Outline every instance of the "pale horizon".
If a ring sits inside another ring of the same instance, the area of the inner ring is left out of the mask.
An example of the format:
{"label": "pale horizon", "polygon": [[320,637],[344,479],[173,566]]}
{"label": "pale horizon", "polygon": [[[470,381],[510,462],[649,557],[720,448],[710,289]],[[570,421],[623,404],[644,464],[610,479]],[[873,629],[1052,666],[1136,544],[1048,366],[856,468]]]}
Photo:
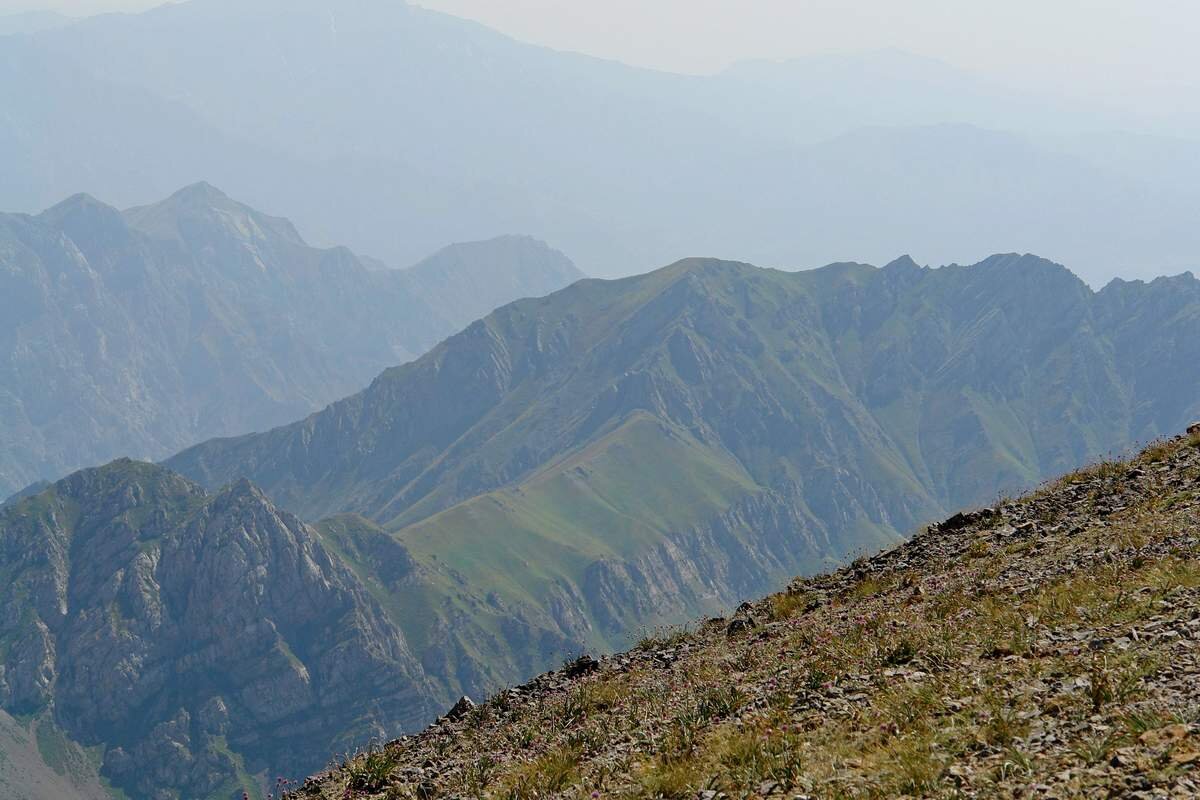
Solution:
{"label": "pale horizon", "polygon": [[[610,0],[604,3],[552,0],[520,0],[498,4],[490,0],[420,0],[413,4],[474,20],[525,42],[606,58],[634,66],[688,74],[712,74],[743,60],[783,60],[893,49],[941,61],[1009,86],[1151,113],[1173,113],[1181,97],[1200,97],[1200,55],[1191,47],[1190,36],[1200,25],[1200,6],[1176,0],[1158,0],[1135,7],[1116,0],[1047,3],[1030,0],[979,3],[968,6],[948,0],[919,0],[902,6],[881,0],[851,2],[776,0],[733,2],[726,0]],[[0,0],[0,14],[47,10],[78,17],[116,11],[136,12],[164,4],[159,0]]]}

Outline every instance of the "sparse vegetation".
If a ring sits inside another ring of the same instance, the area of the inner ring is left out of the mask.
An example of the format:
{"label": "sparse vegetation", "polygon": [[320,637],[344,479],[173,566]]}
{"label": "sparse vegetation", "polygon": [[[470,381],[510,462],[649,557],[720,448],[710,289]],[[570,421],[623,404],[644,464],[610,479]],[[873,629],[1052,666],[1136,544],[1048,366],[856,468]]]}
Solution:
{"label": "sparse vegetation", "polygon": [[815,599],[802,592],[787,591],[771,596],[770,601],[770,618],[776,621],[788,619],[803,611],[809,610]]}
{"label": "sparse vegetation", "polygon": [[494,719],[480,727],[436,728],[396,750],[411,763],[453,741],[437,770],[459,777],[447,785],[485,797],[576,797],[691,798],[706,790],[738,798],[787,791],[823,797],[1004,796],[1036,780],[1072,796],[1092,789],[1143,786],[1185,789],[1200,756],[1194,684],[1200,677],[1200,658],[1184,646],[1200,607],[1200,531],[1195,498],[1159,503],[1159,482],[1138,475],[1139,464],[1168,468],[1190,487],[1200,482],[1200,457],[1185,438],[1155,445],[1133,464],[1105,463],[1081,478],[1075,474],[951,532],[932,529],[915,542],[828,576],[802,581],[750,608],[759,623],[748,635],[728,636],[722,625],[656,631],[626,655],[605,661],[597,673],[573,680],[552,672],[530,685],[527,699],[493,704]]}
{"label": "sparse vegetation", "polygon": [[652,651],[680,645],[687,642],[691,636],[691,632],[687,626],[662,626],[642,635],[637,642],[636,649],[646,651]]}
{"label": "sparse vegetation", "polygon": [[398,759],[396,754],[386,749],[372,751],[359,758],[353,760],[349,763],[347,771],[347,787],[354,791],[377,792],[386,787],[393,771],[397,765]]}

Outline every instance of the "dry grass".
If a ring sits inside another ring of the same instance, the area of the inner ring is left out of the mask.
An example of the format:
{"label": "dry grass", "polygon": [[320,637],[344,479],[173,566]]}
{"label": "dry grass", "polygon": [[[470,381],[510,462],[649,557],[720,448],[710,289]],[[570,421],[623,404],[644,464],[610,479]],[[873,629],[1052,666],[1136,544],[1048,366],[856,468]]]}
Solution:
{"label": "dry grass", "polygon": [[[1182,499],[1166,505],[1158,492],[1108,505],[1121,509],[1089,526],[1071,522],[1060,495],[1084,509],[1107,496],[1091,492],[1090,482],[1103,481],[1113,493],[1132,465],[1104,461],[1013,505],[1030,508],[1025,518],[1057,530],[1048,544],[1038,535],[1003,542],[989,528],[946,535],[946,554],[930,552],[919,567],[888,568],[886,559],[861,561],[856,570],[805,582],[758,605],[755,613],[767,621],[750,636],[728,639],[720,627],[661,630],[639,642],[630,666],[581,679],[515,708],[495,708],[495,719],[469,729],[471,756],[452,769],[445,788],[463,795],[505,798],[615,796],[633,798],[685,798],[707,789],[742,797],[773,782],[796,793],[855,798],[993,796],[1068,772],[1080,782],[1072,791],[1101,786],[1118,749],[1142,758],[1147,734],[1200,716],[1199,708],[1161,690],[1162,677],[1175,668],[1156,639],[1128,635],[1173,612],[1200,613],[1200,561],[1190,534],[1198,535],[1194,488],[1172,489]],[[1165,787],[1185,772],[1161,751],[1129,769]],[[1186,448],[1200,448],[1196,437],[1154,445],[1135,464],[1172,464]],[[1054,746],[1027,737],[1046,726],[1061,732]],[[666,649],[678,655],[667,664],[653,657]]]}

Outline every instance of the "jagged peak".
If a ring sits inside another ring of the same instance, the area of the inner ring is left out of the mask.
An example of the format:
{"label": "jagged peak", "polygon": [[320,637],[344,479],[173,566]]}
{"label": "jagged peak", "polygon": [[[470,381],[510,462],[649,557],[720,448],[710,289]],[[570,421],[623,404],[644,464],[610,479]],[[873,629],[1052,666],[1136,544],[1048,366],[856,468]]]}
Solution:
{"label": "jagged peak", "polygon": [[89,193],[83,192],[72,195],[47,209],[42,213],[47,214],[62,211],[68,211],[80,208],[95,207],[102,207],[107,208],[108,206],[100,201]]}
{"label": "jagged peak", "polygon": [[120,212],[113,207],[99,200],[89,193],[77,193],[50,207],[38,215],[38,219],[51,225],[60,226],[69,221],[90,218],[96,219],[115,220],[120,218]]}
{"label": "jagged peak", "polygon": [[[12,496],[0,506],[4,511],[21,509],[24,502],[38,503],[43,498],[65,497],[112,511],[139,505],[149,497],[169,495],[203,497],[207,495],[201,487],[179,474],[161,465],[125,457],[121,457],[103,465],[78,470],[54,482],[44,481],[32,485]],[[99,498],[121,498],[115,506]]]}
{"label": "jagged peak", "polygon": [[176,214],[213,209],[222,209],[254,214],[258,213],[249,207],[233,199],[227,194],[208,182],[201,181],[186,186],[174,192],[165,198],[153,203],[128,209],[125,213],[130,216],[153,210],[166,211]]}
{"label": "jagged peak", "polygon": [[648,274],[687,274],[724,272],[733,273],[752,271],[756,272],[764,269],[750,263],[712,257],[686,257]]}
{"label": "jagged peak", "polygon": [[240,499],[244,498],[257,499],[266,499],[264,494],[247,478],[241,477],[230,484],[218,493],[218,497],[229,499]]}
{"label": "jagged peak", "polygon": [[1040,269],[1073,274],[1067,267],[1059,263],[1032,253],[1024,253],[1011,252],[994,254],[977,263],[976,267],[988,269]]}
{"label": "jagged peak", "polygon": [[232,202],[228,195],[213,185],[205,181],[200,181],[184,187],[169,196],[167,202],[210,203]]}
{"label": "jagged peak", "polygon": [[964,265],[955,263],[939,268],[963,271],[974,280],[996,283],[1001,282],[1026,284],[1031,281],[1043,285],[1051,286],[1056,290],[1080,289],[1089,293],[1093,292],[1085,282],[1065,265],[1031,253],[1010,252],[994,254],[974,264]]}
{"label": "jagged peak", "polygon": [[[151,236],[163,239],[184,239],[179,222],[186,220],[232,218],[244,220],[259,228],[296,244],[305,245],[303,238],[287,218],[270,216],[234,199],[208,182],[200,181],[184,187],[159,202],[127,209],[123,215],[130,225]],[[238,234],[244,234],[244,227],[238,223]]]}
{"label": "jagged peak", "polygon": [[923,269],[910,255],[906,254],[897,258],[885,265],[882,269],[888,271],[910,271]]}
{"label": "jagged peak", "polygon": [[85,484],[108,483],[125,483],[149,480],[179,480],[191,484],[187,479],[175,472],[161,465],[128,457],[121,457],[101,466],[91,467],[79,470],[54,484],[55,487],[64,486],[72,482]]}
{"label": "jagged peak", "polygon": [[1102,292],[1111,288],[1115,289],[1128,286],[1184,286],[1198,282],[1195,275],[1192,271],[1188,270],[1174,275],[1160,275],[1153,278],[1148,281],[1140,278],[1130,279],[1116,277],[1103,287]]}

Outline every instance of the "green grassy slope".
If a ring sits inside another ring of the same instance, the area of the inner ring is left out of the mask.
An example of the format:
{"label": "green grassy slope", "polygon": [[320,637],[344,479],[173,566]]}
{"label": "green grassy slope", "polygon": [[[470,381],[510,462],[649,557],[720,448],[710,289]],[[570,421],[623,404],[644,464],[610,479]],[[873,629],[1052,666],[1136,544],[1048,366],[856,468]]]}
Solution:
{"label": "green grassy slope", "polygon": [[[384,372],[368,389],[296,424],[258,435],[200,445],[168,464],[212,486],[247,474],[283,505],[311,518],[353,511],[392,535],[414,566],[404,579],[377,581],[369,564],[358,565],[421,653],[425,667],[449,687],[484,691],[581,648],[613,648],[644,627],[706,614],[767,590],[788,575],[812,571],[888,544],[950,509],[981,502],[1189,422],[1200,407],[1172,399],[1200,387],[1191,341],[1200,335],[1200,281],[1177,279],[1168,298],[1160,286],[1116,286],[1096,294],[1063,267],[1029,256],[1009,255],[968,267],[922,268],[904,258],[882,269],[850,263],[792,274],[733,262],[693,259],[622,281],[584,280],[556,294],[507,305],[410,364]],[[1182,385],[1167,391],[1157,375],[1166,361]],[[1161,320],[1146,312],[1147,304],[1165,309]]]}
{"label": "green grassy slope", "polygon": [[1200,718],[1195,689],[1200,673],[1196,631],[1200,605],[1200,430],[1157,443],[1129,462],[1105,461],[1071,473],[1029,495],[961,514],[921,531],[903,545],[822,576],[796,578],[785,591],[745,605],[731,617],[645,639],[626,653],[564,665],[413,736],[355,757],[308,782],[295,798],[382,800],[398,797],[575,798],[812,797],[816,798],[1109,797],[1194,797],[1200,764]]}

